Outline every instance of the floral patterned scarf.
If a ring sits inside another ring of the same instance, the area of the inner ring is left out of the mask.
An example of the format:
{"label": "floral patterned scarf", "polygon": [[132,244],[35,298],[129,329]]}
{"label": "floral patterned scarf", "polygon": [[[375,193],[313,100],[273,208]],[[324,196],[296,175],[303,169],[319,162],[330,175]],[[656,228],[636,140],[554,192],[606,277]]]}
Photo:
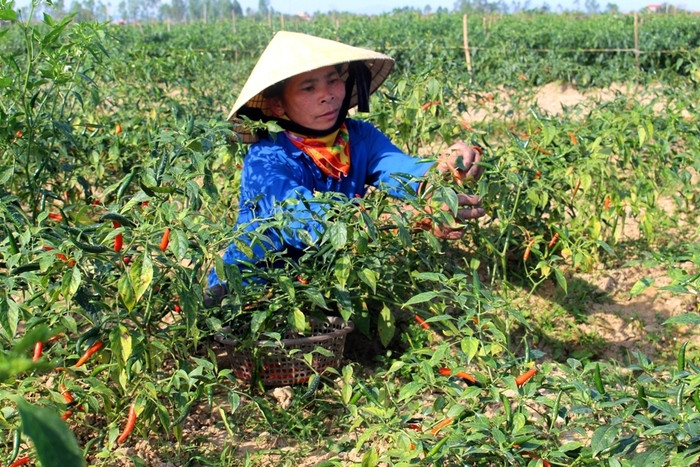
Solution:
{"label": "floral patterned scarf", "polygon": [[309,156],[324,174],[339,180],[341,174],[347,177],[350,166],[350,157],[349,132],[344,122],[339,129],[325,136],[315,138],[307,137],[294,133],[288,131],[286,132],[291,142],[299,149]]}

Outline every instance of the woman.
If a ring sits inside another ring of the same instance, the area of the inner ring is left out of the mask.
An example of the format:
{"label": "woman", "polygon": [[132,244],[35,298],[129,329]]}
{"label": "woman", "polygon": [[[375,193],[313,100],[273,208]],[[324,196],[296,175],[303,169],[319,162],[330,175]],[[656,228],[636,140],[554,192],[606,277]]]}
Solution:
{"label": "woman", "polygon": [[[224,263],[242,266],[260,262],[268,250],[287,251],[291,256],[300,255],[310,239],[318,239],[323,226],[317,219],[322,218],[327,205],[314,201],[314,192],[339,193],[351,198],[362,197],[371,185],[399,198],[419,189],[416,179],[422,177],[433,165],[438,171],[451,173],[458,181],[481,176],[479,151],[463,143],[454,144],[437,162],[406,155],[370,123],[347,118],[348,110],[356,105],[361,112],[369,112],[369,97],[384,81],[394,66],[392,58],[379,53],[300,33],[278,32],[260,57],[228,117],[242,142],[252,143],[244,162],[240,189],[239,212],[235,228],[251,232],[260,226],[260,220],[270,218],[282,210],[290,214],[291,220],[284,230],[268,229],[266,244],[251,242],[245,253],[238,244],[230,244],[223,255]],[[478,198],[472,195],[460,194],[457,221],[477,218],[485,214]],[[204,303],[208,306],[218,304],[226,293],[226,287],[213,269],[209,276],[209,290]],[[438,226],[434,232],[446,239],[461,235],[460,226]],[[280,126],[285,131],[269,134],[251,121]]]}

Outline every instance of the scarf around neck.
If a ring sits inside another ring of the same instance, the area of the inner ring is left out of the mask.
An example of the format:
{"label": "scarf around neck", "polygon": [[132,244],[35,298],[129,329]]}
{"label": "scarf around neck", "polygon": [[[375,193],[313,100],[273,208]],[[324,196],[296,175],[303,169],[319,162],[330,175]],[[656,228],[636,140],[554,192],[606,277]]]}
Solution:
{"label": "scarf around neck", "polygon": [[324,174],[331,177],[339,180],[341,175],[347,176],[350,168],[350,155],[349,132],[344,122],[337,130],[327,135],[316,137],[308,137],[289,131],[285,132],[294,146],[308,155]]}

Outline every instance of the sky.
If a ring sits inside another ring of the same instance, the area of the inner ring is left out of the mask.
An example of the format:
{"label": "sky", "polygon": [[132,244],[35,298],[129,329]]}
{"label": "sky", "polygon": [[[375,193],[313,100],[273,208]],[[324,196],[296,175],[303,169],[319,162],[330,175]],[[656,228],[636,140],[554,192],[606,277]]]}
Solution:
{"label": "sky", "polygon": [[[304,12],[311,14],[315,12],[342,11],[360,14],[379,14],[392,11],[397,8],[409,7],[423,10],[427,5],[434,11],[441,7],[453,10],[456,0],[316,0],[269,0],[269,6],[275,11],[287,14],[293,14]],[[616,4],[622,12],[638,11],[650,4],[666,4],[678,6],[691,11],[700,11],[700,0],[596,0],[602,9],[609,3]],[[547,3],[552,11],[557,12],[560,8],[564,10],[585,10],[585,0],[529,0],[529,5],[534,8]],[[248,8],[258,10],[259,0],[238,0],[244,12]],[[505,0],[506,6],[514,3],[525,4],[526,0]]]}

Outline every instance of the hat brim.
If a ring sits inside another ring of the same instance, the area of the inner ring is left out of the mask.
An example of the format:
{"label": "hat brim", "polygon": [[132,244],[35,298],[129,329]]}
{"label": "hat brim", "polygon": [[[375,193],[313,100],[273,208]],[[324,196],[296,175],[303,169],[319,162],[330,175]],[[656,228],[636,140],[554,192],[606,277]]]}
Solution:
{"label": "hat brim", "polygon": [[[330,40],[293,32],[280,31],[272,39],[256,64],[227,118],[234,124],[234,130],[241,141],[247,143],[258,140],[238,114],[242,108],[257,109],[264,115],[271,116],[262,93],[268,88],[293,76],[327,66],[341,65],[356,61],[363,61],[371,73],[369,89],[370,94],[374,93],[384,82],[393,69],[395,60],[386,55],[366,49],[351,46]],[[353,89],[349,102],[349,109],[357,105],[357,91]],[[343,66],[340,71],[341,79],[346,80],[348,76],[348,66]]]}

